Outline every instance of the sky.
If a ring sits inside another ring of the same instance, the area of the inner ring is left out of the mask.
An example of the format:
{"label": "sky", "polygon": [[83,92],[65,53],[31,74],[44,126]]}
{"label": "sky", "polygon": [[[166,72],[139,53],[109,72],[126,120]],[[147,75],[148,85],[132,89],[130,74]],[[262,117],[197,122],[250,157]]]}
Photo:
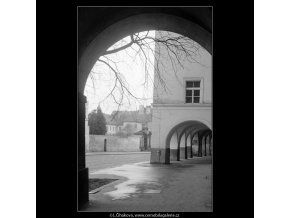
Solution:
{"label": "sky", "polygon": [[[153,101],[153,88],[154,70],[152,65],[147,64],[147,77],[145,72],[144,57],[143,55],[136,55],[136,51],[138,50],[138,46],[133,46],[126,49],[107,56],[108,59],[101,57],[101,60],[103,60],[110,64],[113,68],[121,73],[122,80],[125,81],[130,92],[135,96],[143,100],[137,100],[126,93],[122,104],[118,110],[134,110],[138,109],[140,105],[149,106]],[[87,80],[84,93],[87,98],[88,104],[88,111],[90,112],[95,109],[100,105],[103,112],[109,114],[113,111],[118,109],[118,105],[112,96],[107,97],[113,88],[115,83],[115,74],[107,65],[101,62],[97,61],[91,71],[91,73]],[[154,41],[146,41],[150,44],[151,51],[148,49],[144,50],[150,62],[154,64],[154,56],[152,52],[154,49]],[[108,49],[108,51],[126,44],[130,41],[130,37],[125,37],[125,38],[117,42]],[[118,84],[113,93],[116,101],[120,101],[121,96],[120,92],[121,88]],[[150,31],[148,36],[155,37],[155,31]],[[145,34],[148,32],[141,32],[140,36]]]}

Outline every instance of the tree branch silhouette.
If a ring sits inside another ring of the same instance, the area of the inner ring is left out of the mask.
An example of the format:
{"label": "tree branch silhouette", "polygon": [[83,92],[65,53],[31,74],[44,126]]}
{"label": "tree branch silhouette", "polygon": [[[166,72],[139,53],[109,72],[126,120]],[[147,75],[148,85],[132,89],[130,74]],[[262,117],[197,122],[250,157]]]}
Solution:
{"label": "tree branch silhouette", "polygon": [[[103,102],[110,97],[111,97],[118,106],[117,112],[123,104],[125,97],[129,104],[132,98],[140,103],[140,101],[149,99],[139,97],[134,94],[129,84],[118,67],[118,62],[110,57],[110,55],[116,54],[124,50],[134,63],[138,56],[142,62],[144,69],[145,79],[143,84],[144,88],[150,83],[155,87],[156,85],[150,75],[149,71],[152,67],[154,71],[154,76],[165,92],[169,92],[163,73],[168,66],[168,61],[178,81],[178,66],[184,68],[183,64],[184,60],[191,62],[202,64],[195,58],[199,55],[200,45],[187,37],[175,34],[165,31],[158,31],[159,37],[151,37],[148,30],[144,33],[136,33],[129,36],[130,41],[121,40],[115,44],[110,48],[98,59],[97,63],[100,63],[104,65],[113,73],[114,77],[113,86],[108,93],[99,103]],[[89,77],[92,81],[95,90],[95,83],[96,79],[93,74],[97,72],[92,71]],[[153,62],[149,57],[151,54],[154,58]],[[129,48],[134,54],[129,55]],[[155,46],[154,50],[152,46],[153,42]],[[167,63],[163,63],[165,59]]]}

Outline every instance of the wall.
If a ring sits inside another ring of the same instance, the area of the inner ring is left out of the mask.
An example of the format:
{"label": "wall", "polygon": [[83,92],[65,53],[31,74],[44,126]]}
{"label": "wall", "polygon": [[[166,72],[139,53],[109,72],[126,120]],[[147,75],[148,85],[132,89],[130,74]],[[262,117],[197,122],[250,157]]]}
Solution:
{"label": "wall", "polygon": [[[210,129],[212,129],[212,61],[211,54],[200,46],[198,54],[195,58],[199,63],[193,63],[186,60],[187,59],[181,60],[183,67],[177,64],[171,64],[170,60],[166,54],[166,50],[162,48],[160,51],[161,55],[156,54],[156,58],[160,58],[163,63],[162,67],[160,69],[160,73],[167,87],[167,91],[164,90],[157,77],[157,73],[155,73],[154,83],[153,100],[152,132],[151,157],[151,163],[157,162],[168,163],[167,155],[170,153],[170,157],[173,154],[170,148],[166,143],[166,138],[169,132],[172,128],[180,123],[187,121],[198,121],[206,125]],[[185,104],[185,81],[190,79],[194,80],[199,78],[202,82],[201,89],[201,102],[197,104]],[[181,144],[181,157],[185,158],[185,147],[184,140]],[[174,65],[176,71],[172,70]],[[156,36],[158,37],[158,32],[156,32]],[[157,155],[160,151],[160,157]],[[158,64],[156,60],[154,64]]]}
{"label": "wall", "polygon": [[[159,64],[160,74],[164,80],[168,89],[165,91],[163,87],[159,82],[157,76],[159,76],[155,73],[154,83],[153,100],[154,103],[179,104],[185,104],[185,80],[196,79],[201,79],[201,91],[202,95],[201,102],[203,104],[212,104],[212,90],[212,61],[210,53],[201,47],[198,52],[194,58],[198,63],[193,63],[186,59],[181,60],[183,67],[179,65],[177,61],[174,65],[175,71],[173,69],[170,59],[164,46],[161,46],[160,55],[155,54],[157,58],[163,65]],[[159,37],[159,32],[156,30],[156,37]],[[180,36],[177,34],[173,34],[172,32],[171,36]],[[157,66],[157,61],[155,61],[155,65]]]}
{"label": "wall", "polygon": [[106,125],[107,129],[107,134],[116,134],[118,131],[118,126],[114,125],[108,125],[110,124]]}
{"label": "wall", "polygon": [[183,134],[180,141],[180,159],[186,159],[187,157],[187,153],[186,149],[188,148],[185,148],[185,134]]}
{"label": "wall", "polygon": [[152,147],[165,146],[165,141],[168,134],[171,128],[182,122],[191,120],[198,121],[206,125],[211,129],[212,110],[211,106],[197,107],[189,107],[169,106],[167,107],[159,107],[154,109],[153,111],[152,142]]}
{"label": "wall", "polygon": [[94,135],[90,135],[90,140],[89,151],[92,152],[103,152],[104,150],[104,140],[106,137],[107,141],[107,150],[108,152],[119,151],[140,151],[140,137],[142,136],[137,136],[137,135],[121,138],[123,137],[114,136]]}
{"label": "wall", "polygon": [[170,142],[170,160],[173,161],[179,160],[178,151],[177,152],[178,148],[178,142],[177,133],[175,132],[172,136]]}
{"label": "wall", "polygon": [[148,122],[147,124],[148,130],[152,132],[152,122]]}
{"label": "wall", "polygon": [[[124,122],[122,126],[111,125],[109,124],[106,125],[107,129],[107,134],[112,135],[113,135],[119,132],[120,131],[125,130],[123,129],[127,126],[125,125],[129,125],[131,130],[132,130],[133,133],[137,132],[141,130],[142,130],[142,123],[132,122]],[[120,130],[119,128],[120,126]]]}
{"label": "wall", "polygon": [[188,134],[186,143],[188,150],[187,157],[190,158],[188,157],[192,157],[192,153],[193,149],[192,151],[191,140],[191,136],[189,135]]}

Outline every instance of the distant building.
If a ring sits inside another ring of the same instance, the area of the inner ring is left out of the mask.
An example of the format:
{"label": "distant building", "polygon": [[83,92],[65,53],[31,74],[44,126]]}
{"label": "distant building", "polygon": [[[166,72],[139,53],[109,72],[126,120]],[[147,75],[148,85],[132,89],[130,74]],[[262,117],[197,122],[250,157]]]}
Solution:
{"label": "distant building", "polygon": [[152,110],[151,106],[144,107],[143,105],[139,106],[139,110],[133,111],[113,111],[111,115],[107,115],[105,116],[107,123],[107,134],[110,135],[114,135],[120,132],[128,131],[132,134],[133,134],[146,128],[150,131],[151,130],[152,114]]}
{"label": "distant building", "polygon": [[141,136],[140,141],[140,146],[139,146],[141,151],[148,150],[152,149],[151,148],[151,138],[152,132],[148,130],[148,129],[146,126],[145,128],[133,134],[135,135],[139,135]]}

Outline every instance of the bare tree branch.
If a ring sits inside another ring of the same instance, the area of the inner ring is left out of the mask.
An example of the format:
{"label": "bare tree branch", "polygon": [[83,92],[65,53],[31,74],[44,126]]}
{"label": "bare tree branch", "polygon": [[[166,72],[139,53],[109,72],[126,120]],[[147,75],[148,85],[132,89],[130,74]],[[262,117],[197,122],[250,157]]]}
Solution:
{"label": "bare tree branch", "polygon": [[[128,57],[135,62],[138,56],[144,66],[144,82],[142,85],[144,88],[144,93],[150,82],[156,89],[156,85],[150,75],[150,69],[154,70],[155,77],[165,92],[169,92],[166,82],[163,75],[168,67],[168,62],[165,63],[161,60],[169,60],[171,68],[174,72],[175,76],[179,82],[178,71],[178,66],[184,69],[183,62],[185,60],[203,65],[197,59],[200,50],[200,46],[192,40],[184,36],[174,34],[173,36],[170,32],[160,31],[159,38],[150,36],[150,31],[146,31],[145,33],[136,33],[129,36],[130,41],[124,39],[115,44],[112,49],[107,50],[98,60],[97,62],[105,65],[114,74],[113,85],[109,92],[99,103],[102,102],[111,97],[118,106],[117,112],[118,111],[126,99],[128,104],[131,104],[131,98],[140,103],[141,100],[148,100],[148,98],[142,98],[135,95],[131,89],[129,84],[118,67],[119,62],[116,60],[110,57],[110,55],[116,54],[121,51],[125,51]],[[93,84],[93,88],[95,91],[95,83],[96,79],[94,74],[99,74],[92,70],[90,76],[90,78]],[[130,49],[136,54],[132,55],[126,50]],[[150,56],[154,56],[154,60],[149,59]],[[154,50],[152,47],[153,43],[155,46]]]}

